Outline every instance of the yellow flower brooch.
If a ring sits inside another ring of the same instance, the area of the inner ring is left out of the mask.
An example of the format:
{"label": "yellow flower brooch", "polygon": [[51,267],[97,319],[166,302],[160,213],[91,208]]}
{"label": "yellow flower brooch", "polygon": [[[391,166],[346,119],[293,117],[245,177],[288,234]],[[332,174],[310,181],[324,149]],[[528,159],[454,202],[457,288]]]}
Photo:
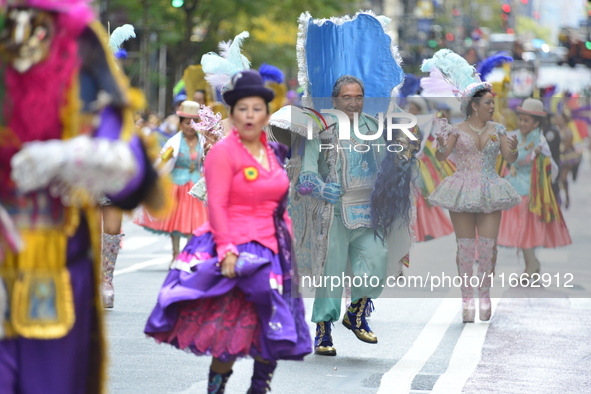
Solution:
{"label": "yellow flower brooch", "polygon": [[497,142],[498,140],[499,139],[497,134],[493,134],[491,137],[491,139],[493,142]]}
{"label": "yellow flower brooch", "polygon": [[253,181],[257,179],[258,177],[258,170],[254,167],[250,166],[252,167],[247,167],[244,169],[244,173],[246,180],[251,181]]}

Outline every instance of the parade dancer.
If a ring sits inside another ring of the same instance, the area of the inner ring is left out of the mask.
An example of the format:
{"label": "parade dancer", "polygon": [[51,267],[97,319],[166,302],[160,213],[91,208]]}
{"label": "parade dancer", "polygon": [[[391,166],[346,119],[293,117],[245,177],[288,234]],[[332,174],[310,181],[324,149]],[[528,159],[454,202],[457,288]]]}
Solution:
{"label": "parade dancer", "polygon": [[461,98],[461,109],[466,117],[465,121],[453,126],[448,125],[446,120],[441,119],[441,130],[438,134],[437,160],[443,161],[454,151],[457,170],[454,174],[444,179],[428,198],[429,203],[449,209],[458,247],[456,262],[460,276],[464,279],[462,283],[462,316],[464,322],[473,322],[475,315],[473,289],[470,283],[476,254],[478,254],[478,277],[485,277],[478,289],[480,319],[486,321],[490,319],[491,311],[490,294],[491,278],[496,262],[496,244],[501,218],[501,211],[512,208],[521,202],[521,198],[512,186],[495,172],[495,165],[499,149],[507,163],[513,163],[517,157],[517,141],[515,137],[507,138],[505,129],[502,125],[491,122],[494,111],[494,103],[491,85],[481,81],[473,67],[451,50],[443,49],[422,64],[422,70],[430,73],[430,77],[423,79],[422,84],[425,90],[434,89],[443,92],[447,86],[447,95]]}
{"label": "parade dancer", "polygon": [[507,211],[503,212],[498,242],[500,246],[515,247],[522,249],[526,267],[522,277],[522,283],[526,284],[531,275],[540,273],[540,263],[535,254],[535,247],[555,248],[568,245],[572,243],[568,230],[552,188],[552,178],[556,178],[558,174],[558,167],[552,159],[550,148],[543,134],[541,125],[547,114],[541,101],[529,98],[523,101],[522,107],[517,107],[519,119],[519,129],[513,132],[518,142],[518,156],[506,178],[522,197],[522,203]]}
{"label": "parade dancer", "polygon": [[[300,18],[300,31],[298,42],[299,80],[304,89],[304,107],[313,107],[321,128],[310,140],[305,130],[292,125],[284,126],[294,132],[295,141],[292,145],[292,158],[288,166],[295,188],[290,200],[290,209],[297,243],[294,248],[299,264],[303,271],[316,277],[344,276],[348,258],[355,277],[372,276],[377,278],[379,283],[352,286],[352,302],[343,316],[342,324],[353,332],[357,339],[374,345],[378,340],[366,321],[366,313],[372,309],[372,300],[381,295],[389,261],[394,276],[401,272],[403,262],[408,263],[408,252],[410,245],[410,226],[392,224],[392,229],[382,227],[383,223],[372,216],[371,195],[386,151],[375,149],[361,153],[351,147],[362,144],[387,144],[382,135],[371,141],[363,136],[377,134],[378,121],[367,114],[385,113],[404,76],[396,48],[384,29],[389,19],[360,11],[355,17],[332,18],[328,20],[315,20],[306,12]],[[344,282],[330,289],[322,286],[316,289],[312,320],[316,325],[315,354],[331,356],[336,355],[331,333],[333,322],[339,320]],[[340,125],[335,116],[318,113],[332,107],[345,113],[350,124],[351,139],[339,140]],[[330,53],[347,52],[351,55],[334,61]],[[379,53],[382,60],[367,67],[366,59],[374,57]],[[320,151],[320,143],[334,147]],[[285,122],[278,121],[276,126],[290,122],[286,113]],[[361,135],[354,132],[355,118]]]}
{"label": "parade dancer", "polygon": [[[114,308],[114,295],[113,277],[117,259],[121,245],[121,240],[124,235],[121,230],[123,212],[113,204],[108,198],[104,198],[101,202],[101,212],[103,221],[102,232],[102,245],[101,250],[103,266],[101,289],[101,295],[104,308]],[[126,58],[127,54],[121,47],[122,43],[135,36],[134,26],[130,25],[125,25],[115,29],[109,38],[109,46],[117,60]]]}
{"label": "parade dancer", "polygon": [[204,204],[200,201],[191,197],[189,192],[201,177],[202,158],[206,141],[205,136],[197,132],[192,126],[191,122],[199,117],[200,105],[192,101],[184,101],[180,106],[176,114],[180,119],[180,130],[175,136],[168,140],[162,149],[160,160],[157,161],[156,166],[164,165],[160,172],[162,174],[170,174],[173,184],[173,197],[176,201],[176,205],[167,218],[163,220],[154,219],[144,211],[140,210],[134,222],[151,232],[170,235],[172,242],[172,263],[179,254],[180,244],[180,237],[190,237],[193,231],[204,223],[207,219],[207,210]]}
{"label": "parade dancer", "polygon": [[180,255],[161,288],[157,304],[146,325],[145,332],[157,340],[197,354],[213,356],[209,377],[208,393],[223,393],[235,360],[240,357],[251,356],[256,360],[248,394],[256,394],[269,392],[271,379],[278,359],[300,360],[311,351],[311,341],[305,319],[302,299],[297,296],[297,270],[292,265],[290,223],[286,211],[289,180],[282,165],[287,150],[285,146],[268,142],[262,127],[269,121],[268,105],[274,97],[273,92],[264,86],[259,72],[244,69],[233,77],[223,93],[224,100],[230,107],[230,117],[234,126],[230,135],[212,147],[205,161],[205,174],[208,196],[209,222],[197,230]]}
{"label": "parade dancer", "polygon": [[[154,209],[163,208],[165,195],[147,156],[147,148],[134,129],[133,115],[141,98],[137,92],[131,92],[124,77],[117,68],[107,43],[108,37],[85,0],[46,1],[42,0],[23,0],[8,9],[1,33],[2,73],[4,119],[0,115],[0,201],[2,221],[0,228],[0,245],[13,245],[0,254],[0,283],[7,285],[7,304],[1,305],[0,322],[5,336],[0,342],[0,393],[58,394],[103,393],[105,384],[105,350],[100,299],[101,231],[98,201],[105,195],[119,208],[132,209],[141,202]],[[23,244],[14,243],[14,233],[15,228]]]}

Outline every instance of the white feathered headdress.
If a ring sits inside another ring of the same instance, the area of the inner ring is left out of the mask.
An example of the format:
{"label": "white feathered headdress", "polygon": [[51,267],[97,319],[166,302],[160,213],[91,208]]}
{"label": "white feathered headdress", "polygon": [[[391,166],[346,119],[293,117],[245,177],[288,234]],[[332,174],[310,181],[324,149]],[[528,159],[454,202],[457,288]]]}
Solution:
{"label": "white feathered headdress", "polygon": [[123,43],[131,38],[135,38],[136,36],[134,26],[130,24],[126,24],[119,27],[114,30],[110,36],[109,41],[109,45],[114,54],[118,54],[117,53],[120,49],[120,48]]}
{"label": "white feathered headdress", "polygon": [[423,89],[423,96],[432,97],[447,97],[454,96],[461,100],[461,110],[464,114],[471,99],[478,91],[485,90],[492,91],[492,85],[487,82],[482,82],[475,68],[469,64],[465,59],[449,49],[441,49],[431,58],[424,61],[421,68],[422,72],[430,72],[430,76],[421,79],[421,86]]}
{"label": "white feathered headdress", "polygon": [[250,61],[245,56],[241,54],[241,46],[243,42],[249,35],[249,31],[244,31],[238,35],[232,40],[219,43],[219,55],[213,52],[208,53],[202,56],[201,63],[203,71],[206,75],[207,82],[212,86],[225,90],[226,86],[233,75],[240,71],[246,70],[250,69]]}

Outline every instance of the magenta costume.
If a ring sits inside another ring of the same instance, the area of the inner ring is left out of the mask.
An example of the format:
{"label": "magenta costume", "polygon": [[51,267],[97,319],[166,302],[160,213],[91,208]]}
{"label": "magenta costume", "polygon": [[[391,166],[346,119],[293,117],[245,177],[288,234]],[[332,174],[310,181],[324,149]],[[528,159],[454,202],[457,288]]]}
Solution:
{"label": "magenta costume", "polygon": [[[230,361],[243,356],[261,357],[267,360],[300,360],[311,351],[311,340],[304,316],[303,302],[297,291],[297,274],[291,253],[291,230],[286,211],[289,180],[281,164],[285,160],[286,146],[274,143],[267,144],[265,133],[261,134],[261,140],[266,147],[270,170],[265,170],[242,145],[237,131],[233,130],[227,138],[213,146],[205,161],[205,176],[208,193],[209,221],[196,231],[174,263],[160,291],[157,303],[145,327],[146,334],[180,349],[189,350],[197,355],[211,355],[223,361]],[[236,265],[236,278],[230,279],[222,275],[218,264],[230,250],[239,255]]]}
{"label": "magenta costume", "polygon": [[[7,328],[6,337],[0,341],[0,394],[55,394],[102,393],[104,385],[104,347],[96,268],[92,259],[98,252],[100,232],[96,207],[68,208],[63,199],[67,193],[57,195],[48,191],[55,179],[62,179],[65,185],[70,179],[65,179],[66,168],[73,174],[78,167],[88,170],[87,179],[99,183],[121,181],[122,187],[108,195],[114,205],[127,209],[137,206],[158,179],[140,139],[130,129],[124,130],[124,114],[131,116],[127,94],[116,69],[108,61],[112,54],[100,37],[105,35],[100,26],[92,23],[95,15],[85,1],[32,1],[19,3],[19,12],[46,10],[55,26],[48,57],[29,69],[19,71],[11,64],[5,64],[1,83],[6,85],[6,96],[3,102],[6,118],[0,121],[14,138],[1,138],[0,143],[0,202],[18,231],[30,240],[38,240],[48,233],[63,240],[63,250],[50,243],[25,242],[24,249],[9,251],[5,260],[0,260],[0,284],[7,284],[9,302],[14,299],[16,284],[23,275],[43,274],[53,268],[48,266],[51,259],[61,262],[68,279],[65,283],[56,281],[54,291],[42,281],[30,282],[30,303],[14,303],[6,316],[0,316],[0,320]],[[108,177],[119,172],[121,161],[112,160],[110,167],[99,161],[86,160],[88,155],[71,160],[76,147],[88,148],[88,144],[98,147],[115,147],[126,156],[135,169],[131,178]],[[49,148],[61,152],[63,163],[47,183],[39,184],[41,177],[29,172],[29,184],[37,185],[21,192],[21,185],[26,178],[16,174],[15,158],[29,154],[28,160],[34,160],[42,171],[56,169],[50,161]],[[72,325],[58,321],[59,333],[41,329],[30,330],[34,323],[58,320],[61,306],[72,310]],[[111,99],[109,105],[99,112],[93,110],[99,91],[107,92]],[[22,325],[15,324],[17,312],[28,311],[27,318],[33,322],[26,333]],[[71,297],[58,298],[56,289],[71,291]],[[64,112],[65,104],[74,96],[77,103]],[[33,270],[22,265],[25,260],[37,264]],[[74,122],[83,113],[79,126]],[[67,96],[70,91],[80,95]],[[34,253],[36,258],[26,259]],[[27,305],[44,307],[36,309]]]}

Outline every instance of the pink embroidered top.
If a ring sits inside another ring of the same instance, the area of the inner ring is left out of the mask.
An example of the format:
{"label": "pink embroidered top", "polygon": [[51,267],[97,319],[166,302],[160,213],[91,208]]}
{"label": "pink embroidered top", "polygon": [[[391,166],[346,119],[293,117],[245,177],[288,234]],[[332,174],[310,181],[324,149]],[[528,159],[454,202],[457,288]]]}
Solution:
{"label": "pink embroidered top", "polygon": [[[277,160],[272,148],[268,145],[265,132],[260,135],[267,152],[270,170],[266,170],[250,153],[241,142],[237,130],[233,129],[227,137],[213,146],[205,159],[204,170],[208,199],[209,221],[194,232],[197,237],[211,230],[215,240],[219,261],[223,260],[228,251],[237,254],[236,245],[256,241],[278,254],[278,249],[273,218],[274,211],[289,187],[289,181],[286,172]],[[285,218],[291,232],[291,224],[286,211]]]}

